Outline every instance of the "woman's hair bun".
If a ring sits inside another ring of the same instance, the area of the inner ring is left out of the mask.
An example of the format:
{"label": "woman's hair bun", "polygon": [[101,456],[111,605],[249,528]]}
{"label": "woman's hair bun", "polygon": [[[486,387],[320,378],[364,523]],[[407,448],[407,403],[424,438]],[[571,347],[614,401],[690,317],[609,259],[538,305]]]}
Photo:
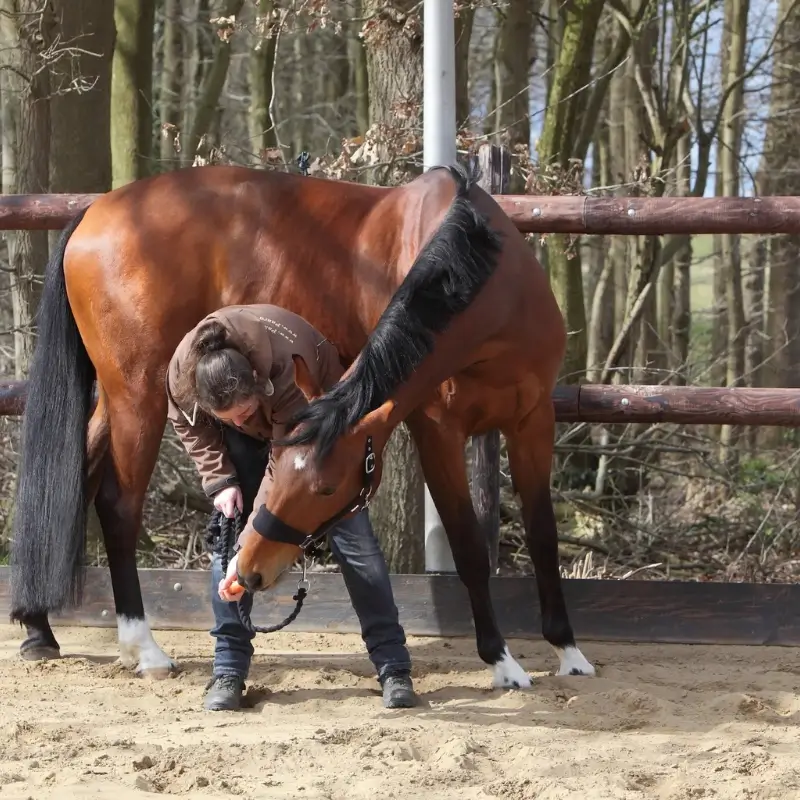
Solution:
{"label": "woman's hair bun", "polygon": [[195,347],[199,354],[204,355],[208,353],[225,349],[227,345],[227,333],[225,327],[217,321],[211,321],[206,325],[197,333],[195,341]]}

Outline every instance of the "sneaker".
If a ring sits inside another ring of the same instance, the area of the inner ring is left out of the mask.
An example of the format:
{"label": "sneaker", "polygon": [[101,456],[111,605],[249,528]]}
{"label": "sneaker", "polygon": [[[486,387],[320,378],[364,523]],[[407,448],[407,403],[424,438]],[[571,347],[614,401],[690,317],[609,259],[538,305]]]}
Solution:
{"label": "sneaker", "polygon": [[244,680],[237,676],[228,675],[214,676],[207,686],[207,691],[204,702],[204,708],[209,711],[240,710],[242,696],[245,686]]}
{"label": "sneaker", "polygon": [[384,707],[389,709],[398,708],[407,708],[414,707],[417,702],[410,675],[406,673],[398,675],[388,675],[382,680],[383,698]]}

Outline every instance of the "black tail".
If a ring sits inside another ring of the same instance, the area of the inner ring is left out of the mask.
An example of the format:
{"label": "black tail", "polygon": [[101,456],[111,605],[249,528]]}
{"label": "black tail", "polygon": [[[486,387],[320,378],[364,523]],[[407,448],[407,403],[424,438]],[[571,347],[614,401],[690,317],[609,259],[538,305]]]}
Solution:
{"label": "black tail", "polygon": [[37,318],[38,336],[28,378],[28,391],[23,421],[11,550],[11,620],[22,622],[32,614],[60,610],[70,601],[80,603],[82,590],[87,509],[86,496],[86,440],[95,371],[83,343],[67,298],[63,261],[67,242],[85,215],[83,210],[64,230],[48,264]]}

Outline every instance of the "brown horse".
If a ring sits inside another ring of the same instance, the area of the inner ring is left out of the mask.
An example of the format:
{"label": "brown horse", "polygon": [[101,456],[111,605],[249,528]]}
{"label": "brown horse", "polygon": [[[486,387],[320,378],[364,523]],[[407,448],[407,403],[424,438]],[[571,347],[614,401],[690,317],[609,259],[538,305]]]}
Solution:
{"label": "brown horse", "polygon": [[[270,507],[297,528],[308,531],[340,503],[352,480],[351,452],[370,432],[379,454],[391,427],[406,417],[418,447],[425,473],[472,604],[480,656],[494,667],[498,683],[528,685],[528,677],[510,657],[496,624],[488,593],[488,556],[470,500],[464,465],[464,442],[468,435],[498,427],[506,433],[516,489],[519,494],[540,597],[543,635],[561,655],[560,675],[594,672],[576,647],[564,603],[558,566],[557,534],[549,487],[554,428],[551,394],[565,346],[565,326],[545,275],[517,230],[494,202],[457,170],[434,169],[403,187],[387,189],[235,167],[204,167],[177,171],[132,183],[103,196],[68,226],[50,260],[39,315],[39,336],[29,378],[29,398],[24,420],[12,557],[12,617],[28,629],[20,652],[29,659],[59,656],[48,614],[80,599],[87,506],[94,500],[103,531],[116,606],[121,660],[141,673],[160,677],[175,666],[153,638],[145,616],[134,556],[144,500],[166,421],[165,366],[182,336],[207,313],[230,304],[269,302],[295,311],[324,333],[350,363],[368,346],[344,383],[346,393],[366,391],[356,408],[367,413],[350,433],[327,438],[332,454],[317,469],[302,470],[304,447],[288,449],[280,460]],[[266,585],[298,552],[287,544],[276,559],[268,542],[246,534],[238,562],[253,589],[258,573]],[[302,496],[311,516],[288,508],[287,472],[296,464],[304,478]],[[474,214],[473,202],[503,239],[501,245]],[[89,421],[94,378],[100,399]],[[312,418],[300,430],[320,431]],[[374,374],[387,369],[383,384]]]}

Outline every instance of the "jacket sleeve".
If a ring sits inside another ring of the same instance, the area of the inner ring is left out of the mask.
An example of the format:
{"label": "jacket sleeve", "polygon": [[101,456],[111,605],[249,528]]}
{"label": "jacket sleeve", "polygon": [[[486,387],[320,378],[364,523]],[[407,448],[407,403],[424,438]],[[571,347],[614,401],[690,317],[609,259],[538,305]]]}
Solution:
{"label": "jacket sleeve", "polygon": [[196,425],[191,425],[173,400],[168,386],[168,417],[187,452],[194,462],[201,478],[203,490],[210,497],[226,487],[239,485],[236,471],[226,451],[220,427],[209,423],[205,417],[196,420]]}

